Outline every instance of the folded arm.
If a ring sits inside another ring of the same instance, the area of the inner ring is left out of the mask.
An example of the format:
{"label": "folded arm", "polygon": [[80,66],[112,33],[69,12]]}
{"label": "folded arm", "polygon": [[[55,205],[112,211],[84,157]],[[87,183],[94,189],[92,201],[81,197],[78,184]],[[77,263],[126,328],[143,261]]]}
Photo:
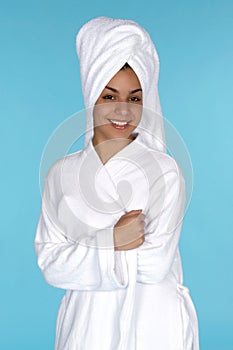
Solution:
{"label": "folded arm", "polygon": [[77,242],[73,241],[67,237],[60,227],[55,223],[48,211],[47,201],[50,201],[50,207],[54,201],[49,196],[49,187],[45,178],[45,183],[42,201],[42,205],[34,243],[38,261],[38,265],[42,272],[46,281],[52,286],[65,289],[82,290],[112,290],[120,288],[126,288],[128,282],[127,267],[125,261],[114,251],[113,232],[113,227],[97,230],[92,236],[88,236]]}
{"label": "folded arm", "polygon": [[176,252],[182,226],[186,197],[185,190],[185,182],[181,170],[178,166],[175,168],[168,170],[157,179],[151,189],[151,195],[149,215],[149,221],[145,230],[145,242],[138,248],[137,257],[138,266],[137,281],[142,283],[149,284],[160,282],[166,277],[169,272],[175,257]]}

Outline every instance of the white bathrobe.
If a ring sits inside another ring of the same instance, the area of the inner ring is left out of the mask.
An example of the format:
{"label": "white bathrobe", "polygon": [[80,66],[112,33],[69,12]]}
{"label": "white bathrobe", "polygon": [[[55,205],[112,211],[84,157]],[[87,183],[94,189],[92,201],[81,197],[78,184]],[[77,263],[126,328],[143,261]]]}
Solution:
{"label": "white bathrobe", "polygon": [[[55,350],[199,350],[197,317],[188,289],[183,284],[182,269],[178,245],[185,207],[185,182],[180,167],[174,159],[163,151],[164,144],[162,118],[155,118],[157,129],[152,129],[152,135],[144,129],[137,128],[137,138],[103,164],[93,146],[91,137],[93,130],[86,137],[85,149],[61,158],[52,165],[45,179],[41,211],[35,239],[35,245],[39,266],[47,282],[52,286],[65,289],[66,293],[62,300],[57,319],[56,339]],[[145,242],[138,248],[126,251],[114,251],[113,227],[123,214],[134,209],[142,209],[145,216]],[[119,30],[123,21],[109,19],[101,17],[85,27],[87,31],[97,23],[109,33],[109,26],[117,24]],[[97,87],[92,102],[96,99],[103,86]],[[85,97],[88,82],[83,79],[83,89]],[[140,76],[140,70],[135,63],[134,69]],[[87,113],[87,124],[91,124],[90,115]],[[112,71],[104,83],[110,80]],[[158,110],[159,102],[157,94],[156,101]],[[137,25],[130,22],[138,30]],[[141,84],[145,87],[141,76]],[[122,30],[123,36],[127,32]]]}

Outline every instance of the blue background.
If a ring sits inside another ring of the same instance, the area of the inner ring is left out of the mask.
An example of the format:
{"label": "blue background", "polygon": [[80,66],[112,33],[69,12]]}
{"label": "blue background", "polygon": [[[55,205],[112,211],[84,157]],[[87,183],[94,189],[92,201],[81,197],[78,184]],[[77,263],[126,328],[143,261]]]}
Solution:
{"label": "blue background", "polygon": [[185,285],[189,286],[199,319],[201,350],[233,350],[233,285],[232,280],[233,252],[233,207],[232,184],[233,176],[232,147],[233,107],[232,103],[233,53],[232,43],[233,31],[233,1],[183,1],[149,0],[128,2],[119,0],[115,2],[73,1],[22,0],[0,2],[0,40],[1,44],[0,67],[1,165],[1,195],[2,199],[1,220],[0,264],[1,268],[0,349],[46,350],[53,349],[56,316],[63,291],[47,285],[37,267],[33,243],[41,202],[39,183],[39,169],[43,148],[54,129],[69,116],[83,108],[78,59],[75,50],[75,37],[81,25],[91,18],[103,15],[118,18],[134,19],[148,30],[157,48],[161,64],[159,87],[163,114],[177,129],[184,139],[192,160],[194,175],[194,189],[191,203],[184,219],[181,242]]}

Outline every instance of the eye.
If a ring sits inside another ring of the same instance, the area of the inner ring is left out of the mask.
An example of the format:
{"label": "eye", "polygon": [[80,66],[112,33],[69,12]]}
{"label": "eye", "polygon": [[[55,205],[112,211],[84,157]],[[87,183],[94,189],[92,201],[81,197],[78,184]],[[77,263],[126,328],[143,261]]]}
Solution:
{"label": "eye", "polygon": [[131,97],[129,100],[133,102],[138,102],[142,100],[138,97]]}
{"label": "eye", "polygon": [[107,99],[112,100],[114,99],[114,96],[110,95],[107,95],[103,96],[103,99]]}

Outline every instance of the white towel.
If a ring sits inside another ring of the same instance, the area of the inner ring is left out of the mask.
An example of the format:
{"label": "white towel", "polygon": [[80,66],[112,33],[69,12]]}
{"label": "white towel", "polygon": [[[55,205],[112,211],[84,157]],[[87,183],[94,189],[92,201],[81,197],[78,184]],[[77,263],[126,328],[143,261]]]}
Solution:
{"label": "white towel", "polygon": [[134,132],[139,132],[140,140],[147,146],[160,151],[166,152],[163,120],[162,115],[158,91],[159,59],[154,45],[148,33],[133,20],[116,19],[105,17],[99,17],[91,20],[82,26],[76,38],[76,44],[77,52],[80,62],[81,79],[85,105],[88,110],[87,114],[85,141],[85,147],[93,135],[93,122],[92,109],[96,101],[104,88],[111,79],[122,67],[127,62],[135,72],[141,84],[143,93],[143,114],[140,122]]}

